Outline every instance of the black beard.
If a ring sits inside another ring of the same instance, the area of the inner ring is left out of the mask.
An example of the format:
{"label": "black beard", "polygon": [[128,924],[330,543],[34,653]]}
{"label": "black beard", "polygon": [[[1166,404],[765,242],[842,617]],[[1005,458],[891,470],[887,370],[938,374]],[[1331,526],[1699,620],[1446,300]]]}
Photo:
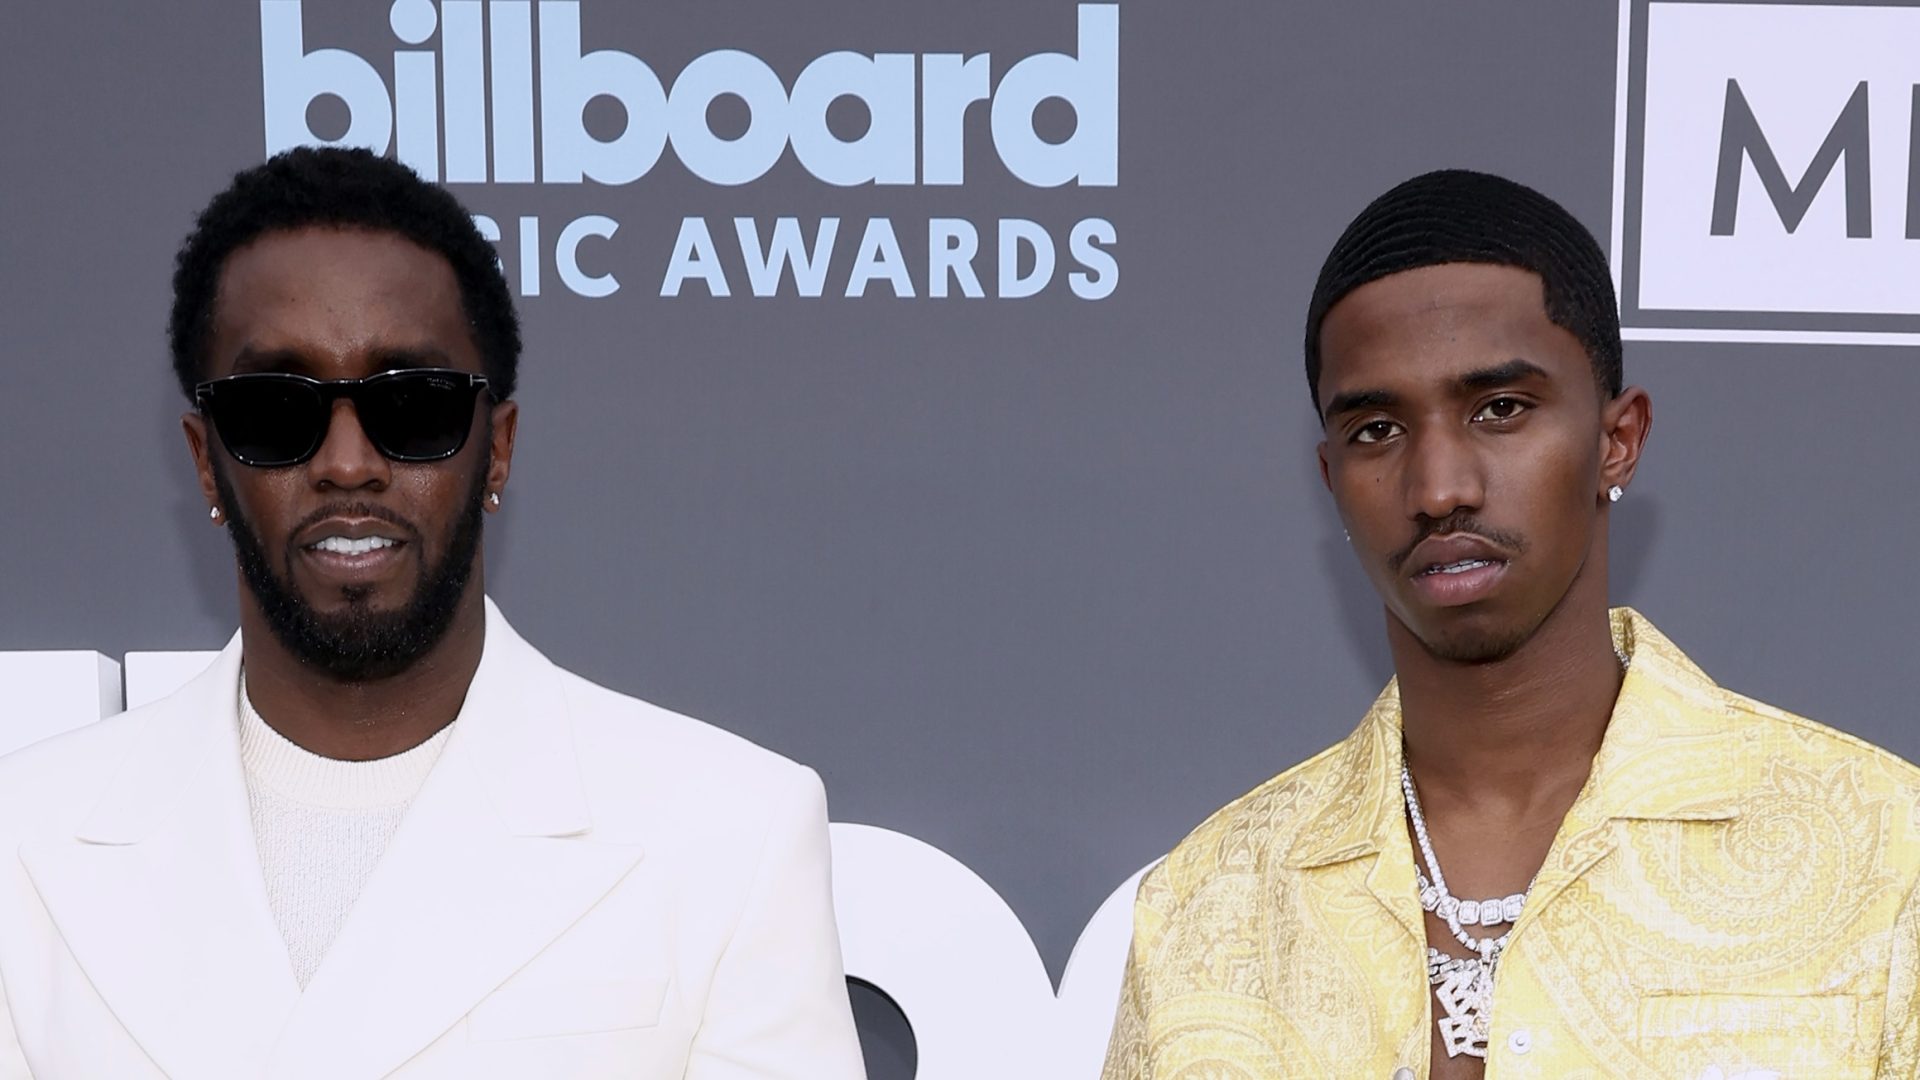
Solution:
{"label": "black beard", "polygon": [[484,454],[441,560],[423,568],[422,580],[406,604],[397,610],[379,611],[364,604],[364,595],[347,590],[348,610],[338,615],[323,615],[306,602],[290,583],[293,551],[285,553],[286,575],[274,571],[262,541],[244,514],[218,462],[213,471],[242,575],[276,640],[296,658],[342,682],[375,682],[397,675],[414,665],[444,638],[475,568],[482,526],[484,479],[489,462]]}

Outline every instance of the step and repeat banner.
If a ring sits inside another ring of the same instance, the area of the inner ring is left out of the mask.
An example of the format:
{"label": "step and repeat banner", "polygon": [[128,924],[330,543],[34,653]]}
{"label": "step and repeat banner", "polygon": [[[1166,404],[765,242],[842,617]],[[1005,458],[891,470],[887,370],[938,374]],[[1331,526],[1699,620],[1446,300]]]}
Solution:
{"label": "step and repeat banner", "polygon": [[0,48],[0,447],[1,749],[165,692],[228,637],[235,616],[232,556],[195,489],[163,336],[173,253],[198,208],[238,170],[297,143],[365,144],[451,187],[495,242],[524,320],[520,441],[507,507],[487,526],[488,589],[520,630],[558,662],[610,686],[721,725],[818,768],[832,799],[839,911],[871,1073],[877,1078],[1089,1075],[1098,1065],[1124,948],[1131,881],[1209,811],[1349,731],[1389,673],[1378,606],[1348,552],[1318,476],[1299,339],[1314,272],[1341,227],[1374,195],[1413,173],[1454,165],[1508,174],[1566,203],[1614,253],[1631,380],[1653,393],[1655,432],[1635,488],[1614,512],[1613,585],[1725,684],[1920,757],[1906,680],[1915,652],[1920,460],[1907,444],[1920,357],[1920,3],[1289,3],[850,0],[798,5],[754,0],[276,0],[104,7],[35,1],[10,6]]}

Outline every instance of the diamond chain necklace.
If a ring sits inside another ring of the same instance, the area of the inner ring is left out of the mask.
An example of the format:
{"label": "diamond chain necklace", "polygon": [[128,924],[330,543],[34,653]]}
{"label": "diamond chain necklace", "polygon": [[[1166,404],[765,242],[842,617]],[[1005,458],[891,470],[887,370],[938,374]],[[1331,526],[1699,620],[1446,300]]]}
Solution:
{"label": "diamond chain necklace", "polygon": [[1459,901],[1450,893],[1433,848],[1408,767],[1402,762],[1401,783],[1411,824],[1423,860],[1432,874],[1431,884],[1416,865],[1416,875],[1422,909],[1440,914],[1457,940],[1476,956],[1453,958],[1433,947],[1428,947],[1428,976],[1444,1015],[1437,1023],[1449,1059],[1463,1054],[1484,1059],[1487,1055],[1495,970],[1511,933],[1511,927],[1497,937],[1476,938],[1464,931],[1463,922],[1489,927],[1516,922],[1524,906],[1526,893],[1484,901]]}
{"label": "diamond chain necklace", "polygon": [[[1423,860],[1432,877],[1431,882],[1416,863],[1416,882],[1422,909],[1440,915],[1461,945],[1475,955],[1464,958],[1452,957],[1430,946],[1428,950],[1428,977],[1445,1015],[1437,1022],[1449,1059],[1464,1054],[1483,1059],[1487,1057],[1495,972],[1531,889],[1498,899],[1460,901],[1450,893],[1431,840],[1404,754],[1400,780],[1410,821]],[[1496,937],[1473,937],[1465,926],[1489,929],[1505,924],[1509,928]],[[1623,671],[1629,664],[1629,658],[1616,646],[1614,652]]]}

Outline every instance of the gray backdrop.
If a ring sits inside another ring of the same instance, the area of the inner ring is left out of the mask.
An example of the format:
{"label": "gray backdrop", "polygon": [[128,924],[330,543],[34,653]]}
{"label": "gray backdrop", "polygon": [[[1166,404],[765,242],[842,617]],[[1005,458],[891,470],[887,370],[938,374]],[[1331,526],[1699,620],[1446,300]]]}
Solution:
{"label": "gray backdrop", "polygon": [[[1618,11],[1613,3],[1224,4],[1130,0],[1122,6],[1118,186],[1030,188],[997,164],[980,110],[969,117],[969,178],[962,187],[830,187],[785,160],[759,182],[724,188],[693,179],[672,156],[627,186],[456,185],[472,208],[502,220],[538,213],[546,241],[582,212],[618,218],[619,235],[582,251],[621,274],[622,291],[594,301],[569,294],[547,268],[543,296],[525,299],[521,442],[504,514],[489,521],[489,588],[518,627],[559,662],[608,685],[731,728],[821,770],[838,820],[881,824],[944,848],[997,887],[1028,925],[1056,978],[1083,923],[1109,891],[1219,804],[1347,732],[1388,674],[1378,607],[1349,558],[1317,474],[1298,342],[1310,283],[1327,246],[1366,199],[1414,172],[1455,164],[1510,174],[1561,199],[1605,241],[1610,223]],[[73,5],[11,3],[0,40],[0,348],[0,650],[216,648],[233,624],[232,559],[194,489],[163,339],[172,253],[204,199],[263,153],[259,11],[250,3]],[[1916,462],[1904,439],[1920,376],[1909,349],[1632,343],[1627,373],[1655,399],[1655,431],[1638,481],[1616,513],[1614,596],[1645,611],[1722,682],[1917,757],[1904,684],[1912,654]],[[995,78],[1016,58],[1075,47],[1074,5],[1059,0],[587,2],[585,43],[639,54],[667,80],[696,54],[731,46],[762,56],[785,80],[826,51],[993,52]],[[926,299],[913,299],[836,297],[863,220],[891,214],[914,264],[929,216],[1034,218],[1060,239],[1083,216],[1113,221],[1121,284],[1108,300],[1078,300],[1058,282],[1034,299]],[[822,299],[747,296],[729,219],[842,216],[840,262]],[[732,299],[656,295],[667,252],[684,215],[707,215],[735,287]],[[306,46],[351,48],[391,77],[387,3],[307,0]],[[911,1047],[865,1002],[876,1076],[904,1074]]]}

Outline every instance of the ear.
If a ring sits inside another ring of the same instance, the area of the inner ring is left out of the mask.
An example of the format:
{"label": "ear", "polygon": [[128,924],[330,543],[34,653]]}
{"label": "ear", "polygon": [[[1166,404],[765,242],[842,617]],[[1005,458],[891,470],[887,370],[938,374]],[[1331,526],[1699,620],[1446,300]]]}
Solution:
{"label": "ear", "polygon": [[1651,427],[1652,417],[1650,397],[1643,388],[1629,386],[1619,395],[1604,405],[1602,411],[1601,468],[1597,496],[1602,504],[1608,503],[1607,490],[1615,486],[1623,488],[1630,486]]}
{"label": "ear", "polygon": [[220,496],[215,480],[211,458],[213,453],[210,444],[210,434],[205,418],[199,412],[191,410],[182,415],[181,420],[186,441],[193,460],[198,482],[204,498],[209,508],[219,508]]}
{"label": "ear", "polygon": [[[517,431],[517,402],[510,400],[493,404],[491,412],[491,457],[486,479],[486,490],[496,495],[503,492],[509,478]],[[495,509],[495,504],[489,502],[488,509]]]}

